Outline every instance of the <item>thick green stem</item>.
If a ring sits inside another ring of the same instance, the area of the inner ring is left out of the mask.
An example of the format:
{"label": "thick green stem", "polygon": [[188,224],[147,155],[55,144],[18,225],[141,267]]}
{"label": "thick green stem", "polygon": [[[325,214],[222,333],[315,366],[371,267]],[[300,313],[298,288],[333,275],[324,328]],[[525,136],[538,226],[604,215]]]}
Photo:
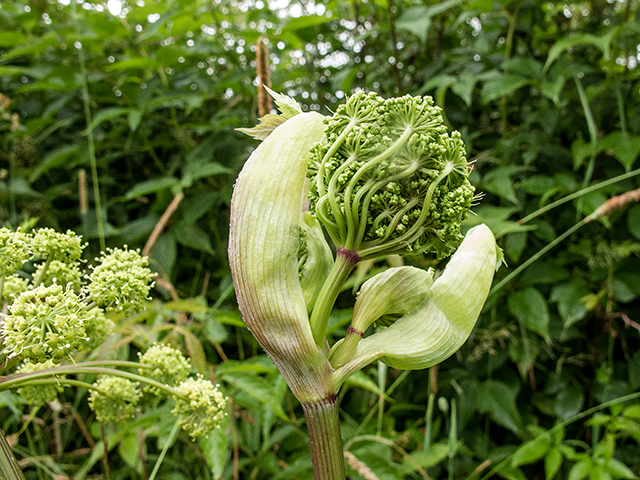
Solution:
{"label": "thick green stem", "polygon": [[11,449],[3,434],[2,430],[0,430],[0,478],[4,480],[25,480],[24,474],[19,467]]}
{"label": "thick green stem", "polygon": [[338,412],[337,395],[331,396],[316,402],[302,403],[307,425],[314,471],[314,480],[345,480],[345,470]]}
{"label": "thick green stem", "polygon": [[317,299],[311,316],[310,323],[314,339],[317,345],[322,346],[328,319],[337,297],[341,290],[344,283],[353,269],[360,259],[357,252],[348,250],[341,246],[337,253],[336,260],[322,288]]}

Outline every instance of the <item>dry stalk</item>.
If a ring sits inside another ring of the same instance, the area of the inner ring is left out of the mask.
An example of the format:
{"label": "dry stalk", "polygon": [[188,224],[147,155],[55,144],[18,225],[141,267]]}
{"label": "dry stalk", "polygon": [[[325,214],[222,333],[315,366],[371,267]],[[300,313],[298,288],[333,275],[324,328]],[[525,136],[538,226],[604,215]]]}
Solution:
{"label": "dry stalk", "polygon": [[614,197],[608,200],[601,205],[590,215],[585,219],[585,223],[592,221],[601,216],[610,216],[613,212],[622,208],[627,204],[633,201],[637,202],[640,201],[640,188],[632,190],[620,195]]}
{"label": "dry stalk", "polygon": [[80,169],[78,173],[78,182],[79,204],[80,214],[83,216],[87,214],[88,210],[88,202],[87,189],[88,189],[86,173],[85,169]]}
{"label": "dry stalk", "polygon": [[351,468],[359,473],[364,479],[369,480],[379,480],[379,479],[364,462],[361,461],[351,453],[346,450],[343,454],[348,464]]}
{"label": "dry stalk", "polygon": [[175,196],[155,226],[142,251],[142,256],[148,256],[156,242],[158,237],[177,208],[184,197],[184,193],[180,192]]}
{"label": "dry stalk", "polygon": [[270,71],[269,66],[269,53],[268,48],[263,37],[259,37],[256,46],[256,65],[257,76],[259,80],[258,91],[258,113],[259,117],[263,117],[271,111],[272,107],[271,97],[263,86],[271,87]]}

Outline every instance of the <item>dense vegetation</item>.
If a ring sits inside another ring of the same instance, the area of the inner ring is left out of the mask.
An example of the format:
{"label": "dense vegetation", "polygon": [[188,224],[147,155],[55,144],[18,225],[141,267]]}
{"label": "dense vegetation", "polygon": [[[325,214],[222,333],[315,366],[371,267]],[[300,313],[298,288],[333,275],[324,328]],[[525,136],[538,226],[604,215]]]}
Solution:
{"label": "dense vegetation", "polygon": [[[91,260],[106,247],[143,248],[158,275],[148,311],[132,316],[112,315],[118,333],[86,358],[132,360],[156,340],[179,346],[191,359],[194,371],[214,379],[229,397],[227,420],[208,439],[192,442],[186,434],[172,435],[171,403],[150,405],[128,422],[100,424],[89,412],[87,390],[66,388],[53,403],[32,411],[17,392],[0,392],[0,422],[28,478],[148,478],[160,457],[159,478],[174,480],[216,478],[279,479],[312,478],[302,412],[279,375],[242,323],[233,294],[226,252],[229,204],[235,177],[256,142],[234,130],[255,125],[258,112],[256,45],[266,43],[272,88],[295,98],[305,109],[327,114],[358,88],[388,96],[429,94],[444,109],[447,123],[461,134],[475,167],[469,180],[485,195],[468,224],[487,223],[498,237],[509,267],[499,270],[492,293],[470,340],[457,355],[431,370],[407,373],[374,364],[348,382],[341,391],[341,420],[350,478],[564,478],[636,478],[640,473],[640,373],[640,183],[637,159],[640,150],[640,21],[638,0],[599,0],[570,3],[470,0],[421,3],[403,0],[277,2],[222,0],[107,2],[57,0],[5,1],[0,7],[0,226],[16,226],[35,217],[37,226],[76,231],[89,241],[84,257]],[[369,276],[399,262],[442,269],[444,264],[429,256],[387,257],[361,265],[342,294],[345,306],[353,304],[353,293]],[[331,318],[330,332],[337,339],[344,335],[351,311],[338,309]],[[166,443],[174,442],[165,457],[161,453]],[[580,196],[578,191],[608,181]],[[606,402],[631,395],[626,403]]]}

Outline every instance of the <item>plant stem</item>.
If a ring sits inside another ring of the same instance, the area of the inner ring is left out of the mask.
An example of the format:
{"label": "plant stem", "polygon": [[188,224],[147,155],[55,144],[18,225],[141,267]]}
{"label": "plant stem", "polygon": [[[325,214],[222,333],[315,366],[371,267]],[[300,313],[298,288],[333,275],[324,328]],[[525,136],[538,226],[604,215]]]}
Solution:
{"label": "plant stem", "polygon": [[344,283],[353,269],[360,259],[359,255],[354,251],[347,250],[343,247],[340,247],[337,253],[336,260],[320,292],[315,304],[310,320],[310,324],[316,344],[322,346],[323,341],[328,319],[337,297],[341,290]]}
{"label": "plant stem", "polygon": [[314,474],[314,480],[345,480],[345,471],[338,413],[337,395],[333,395],[313,403],[302,403],[308,429]]}
{"label": "plant stem", "polygon": [[19,467],[11,449],[3,434],[2,430],[0,430],[0,477],[4,480],[25,480],[24,474]]}

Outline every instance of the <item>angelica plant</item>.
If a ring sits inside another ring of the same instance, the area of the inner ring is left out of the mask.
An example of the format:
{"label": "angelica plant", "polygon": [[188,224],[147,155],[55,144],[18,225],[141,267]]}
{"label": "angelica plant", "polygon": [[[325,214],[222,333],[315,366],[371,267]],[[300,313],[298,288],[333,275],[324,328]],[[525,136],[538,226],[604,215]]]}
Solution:
{"label": "angelica plant", "polygon": [[[348,376],[376,360],[401,369],[423,369],[441,362],[459,349],[471,332],[486,299],[500,256],[492,232],[484,225],[473,228],[464,237],[459,230],[477,196],[468,179],[470,169],[459,132],[448,133],[440,111],[429,97],[405,97],[385,100],[374,94],[356,93],[329,118],[316,113],[304,113],[294,100],[270,91],[283,115],[265,117],[256,128],[241,130],[264,142],[251,154],[237,180],[231,206],[229,257],[239,306],[246,325],[276,365],[302,406],[307,419],[315,480],[345,480],[336,394]],[[337,296],[354,267],[362,260],[390,254],[427,253],[442,259],[456,251],[443,273],[434,282],[434,272],[403,266],[377,275],[362,286],[346,336],[331,348],[325,336],[327,322]],[[326,231],[336,250],[335,259],[321,229]],[[388,325],[366,336],[367,330],[373,324]]]}

